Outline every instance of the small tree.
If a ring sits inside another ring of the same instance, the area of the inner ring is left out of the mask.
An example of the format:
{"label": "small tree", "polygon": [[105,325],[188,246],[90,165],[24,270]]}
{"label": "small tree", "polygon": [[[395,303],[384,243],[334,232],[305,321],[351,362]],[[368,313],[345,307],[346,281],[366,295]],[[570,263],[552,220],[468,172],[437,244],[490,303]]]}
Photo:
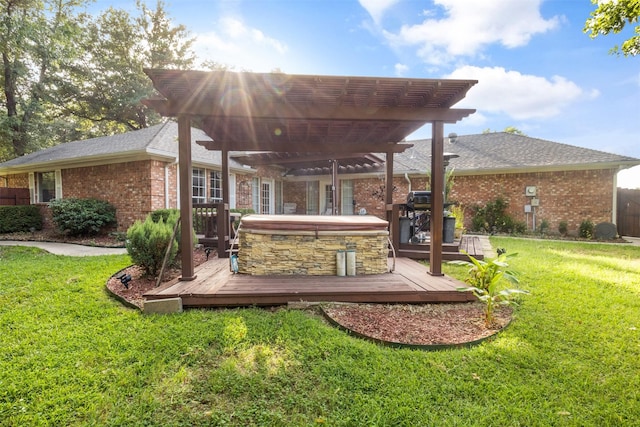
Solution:
{"label": "small tree", "polygon": [[[171,224],[175,224],[175,219],[172,223],[169,219],[166,224],[161,215],[157,222],[153,220],[152,216],[148,215],[144,222],[137,221],[127,230],[127,241],[126,248],[134,263],[143,268],[146,274],[154,277],[160,272],[166,251],[171,242],[173,231]],[[174,264],[178,250],[178,245],[175,241],[168,256],[168,264]]]}

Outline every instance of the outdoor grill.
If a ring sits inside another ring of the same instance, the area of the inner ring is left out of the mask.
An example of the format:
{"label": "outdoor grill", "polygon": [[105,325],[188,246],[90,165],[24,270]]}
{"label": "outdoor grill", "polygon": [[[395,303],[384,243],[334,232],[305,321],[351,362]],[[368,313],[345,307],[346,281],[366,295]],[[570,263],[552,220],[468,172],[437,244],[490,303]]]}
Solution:
{"label": "outdoor grill", "polygon": [[409,209],[414,210],[427,210],[431,209],[431,191],[413,191],[408,193],[407,200],[406,204]]}

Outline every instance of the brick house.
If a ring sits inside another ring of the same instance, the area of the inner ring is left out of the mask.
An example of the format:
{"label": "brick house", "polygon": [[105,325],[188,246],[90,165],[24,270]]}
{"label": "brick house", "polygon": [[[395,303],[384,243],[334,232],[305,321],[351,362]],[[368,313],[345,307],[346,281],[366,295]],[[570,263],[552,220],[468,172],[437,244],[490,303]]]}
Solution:
{"label": "brick house", "polygon": [[[178,203],[178,148],[177,137],[178,127],[175,122],[168,122],[141,130],[116,135],[66,143],[32,153],[0,164],[0,176],[4,177],[5,187],[30,188],[31,203],[43,205],[54,198],[96,198],[108,201],[115,206],[119,230],[124,231],[137,219],[143,219],[151,211],[162,208],[176,208]],[[201,130],[193,128],[192,132],[193,184],[193,202],[205,203],[220,198],[220,153],[206,150],[195,142],[210,139]],[[230,165],[232,189],[231,207],[251,207],[252,184],[255,171],[231,160]]]}
{"label": "brick house", "polygon": [[[455,180],[449,199],[469,208],[503,197],[508,202],[511,215],[533,228],[533,217],[548,221],[551,231],[556,230],[560,221],[567,221],[570,231],[575,234],[582,220],[589,219],[594,222],[616,222],[616,174],[622,169],[640,164],[640,160],[632,158],[509,133],[489,133],[446,138],[444,151],[459,156],[451,159],[449,167],[453,168]],[[178,127],[172,120],[163,124],[123,134],[67,143],[46,149],[0,164],[0,186],[30,189],[32,203],[44,203],[56,197],[93,197],[110,201],[117,209],[118,228],[124,231],[136,220],[159,208],[177,207],[179,198],[177,181]],[[266,159],[264,153],[247,155],[235,152],[230,156],[230,208],[250,208],[262,213],[326,214],[332,211],[332,170],[328,160],[324,160],[315,167],[291,167],[281,155]],[[384,155],[368,155],[358,158],[337,160],[337,213],[347,215],[365,212],[386,219],[385,200]],[[431,146],[430,140],[416,140],[410,149],[394,156],[393,203],[404,203],[409,190],[426,190]],[[201,130],[192,128],[193,203],[207,202],[221,198],[220,152],[207,150],[195,141],[210,139]],[[466,226],[470,226],[470,211],[467,209]]]}
{"label": "brick house", "polygon": [[[569,232],[576,234],[582,220],[590,220],[595,224],[602,222],[616,222],[617,173],[621,170],[640,164],[638,159],[505,132],[445,137],[444,152],[457,155],[450,159],[449,168],[453,170],[454,184],[447,200],[457,202],[465,208],[465,224],[468,229],[471,225],[471,206],[483,205],[500,197],[509,203],[508,211],[514,218],[527,224],[529,229],[534,229],[534,215],[538,225],[543,219],[549,223],[550,231],[556,231],[561,221],[567,221]],[[341,213],[356,213],[362,209],[381,218],[385,218],[384,187],[384,171],[381,163],[376,171],[352,175],[345,169],[340,175]],[[416,140],[410,142],[415,146],[394,156],[393,203],[405,203],[408,191],[427,189],[431,146],[431,140]],[[319,206],[315,208],[315,193],[311,200],[311,213],[324,211],[328,199],[330,179],[328,169],[320,176],[300,176],[289,178],[285,183],[285,201],[309,206],[309,200],[301,196],[318,182]]]}

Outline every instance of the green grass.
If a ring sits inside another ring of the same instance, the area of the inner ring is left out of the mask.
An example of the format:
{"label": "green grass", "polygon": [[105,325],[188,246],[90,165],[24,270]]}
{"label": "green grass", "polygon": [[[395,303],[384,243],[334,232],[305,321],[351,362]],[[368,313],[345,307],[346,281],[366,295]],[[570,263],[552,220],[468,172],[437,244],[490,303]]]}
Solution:
{"label": "green grass", "polygon": [[[105,294],[104,283],[111,274],[130,263],[127,256],[73,258],[50,255],[34,249],[0,247],[0,426],[63,425],[139,425],[176,426],[207,425],[454,426],[632,426],[640,424],[640,247],[494,238],[492,244],[520,254],[509,263],[521,273],[521,287],[532,292],[521,298],[514,322],[494,340],[473,348],[432,352],[391,349],[353,338],[329,326],[314,313],[282,309],[191,310],[177,315],[147,316],[123,306]],[[466,267],[445,265],[444,272],[462,279]]]}

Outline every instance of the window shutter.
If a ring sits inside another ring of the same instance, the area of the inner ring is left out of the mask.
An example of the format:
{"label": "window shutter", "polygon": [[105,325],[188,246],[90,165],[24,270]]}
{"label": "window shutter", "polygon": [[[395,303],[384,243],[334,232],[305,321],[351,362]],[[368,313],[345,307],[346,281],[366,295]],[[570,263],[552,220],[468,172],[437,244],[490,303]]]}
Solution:
{"label": "window shutter", "polygon": [[37,193],[35,185],[35,174],[32,172],[28,174],[28,179],[30,195],[31,203],[36,204],[34,203],[38,203],[37,197]]}
{"label": "window shutter", "polygon": [[61,199],[63,198],[62,189],[62,179],[61,170],[55,170],[55,198],[57,199]]}

